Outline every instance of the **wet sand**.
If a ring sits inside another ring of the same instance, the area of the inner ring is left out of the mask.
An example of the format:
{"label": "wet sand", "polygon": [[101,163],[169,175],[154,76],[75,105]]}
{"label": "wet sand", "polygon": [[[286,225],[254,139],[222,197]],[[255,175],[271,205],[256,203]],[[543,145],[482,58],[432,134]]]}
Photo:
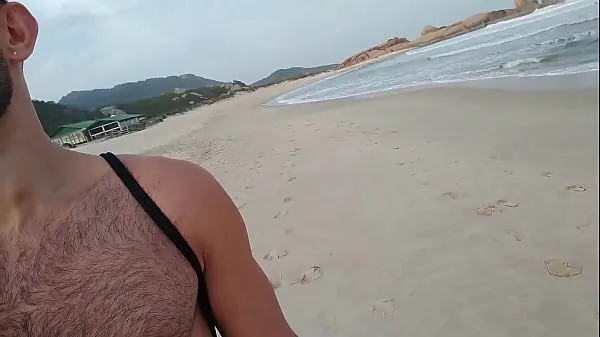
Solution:
{"label": "wet sand", "polygon": [[84,152],[146,153],[193,161],[211,171],[230,193],[245,219],[256,259],[279,287],[277,293],[287,317],[300,336],[425,336],[490,337],[521,336],[592,336],[598,329],[598,122],[596,90],[520,92],[469,88],[441,88],[355,100],[344,100],[293,106],[265,107],[262,102],[313,79],[306,79],[267,88],[179,116],[142,132],[80,148]]}

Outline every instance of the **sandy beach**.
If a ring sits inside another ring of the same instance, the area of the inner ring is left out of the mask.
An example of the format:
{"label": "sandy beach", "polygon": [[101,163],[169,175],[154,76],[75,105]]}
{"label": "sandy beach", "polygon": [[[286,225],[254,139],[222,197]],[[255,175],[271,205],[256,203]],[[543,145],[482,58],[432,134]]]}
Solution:
{"label": "sandy beach", "polygon": [[[289,322],[300,336],[405,336],[418,337],[593,336],[598,330],[598,137],[597,90],[518,92],[488,89],[450,87],[394,94],[357,100],[351,99],[290,106],[266,107],[263,102],[316,79],[312,78],[273,86],[177,116],[145,131],[78,148],[84,152],[144,153],[188,160],[206,168],[223,184],[245,218],[255,257],[269,276],[282,284],[276,291]],[[303,272],[318,265],[317,276],[295,284]]]}

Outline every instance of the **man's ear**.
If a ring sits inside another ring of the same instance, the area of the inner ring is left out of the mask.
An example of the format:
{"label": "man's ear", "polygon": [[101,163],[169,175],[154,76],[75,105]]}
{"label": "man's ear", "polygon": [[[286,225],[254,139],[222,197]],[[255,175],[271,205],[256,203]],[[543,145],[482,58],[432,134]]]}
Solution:
{"label": "man's ear", "polygon": [[0,23],[3,27],[2,45],[5,59],[17,63],[22,62],[31,56],[33,52],[38,33],[38,23],[28,9],[23,4],[11,2],[4,5],[0,6]]}

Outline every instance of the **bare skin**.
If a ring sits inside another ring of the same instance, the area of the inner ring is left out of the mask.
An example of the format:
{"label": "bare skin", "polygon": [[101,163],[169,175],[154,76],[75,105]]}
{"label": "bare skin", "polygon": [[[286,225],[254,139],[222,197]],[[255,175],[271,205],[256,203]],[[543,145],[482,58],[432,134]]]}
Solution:
{"label": "bare skin", "polygon": [[[23,75],[23,63],[33,51],[38,29],[36,21],[23,5],[16,3],[0,4],[0,333],[5,336],[211,336],[207,326],[197,307],[197,280],[193,268],[133,198],[103,159],[57,148],[48,140],[37,119]],[[156,157],[122,155],[121,159],[146,191],[175,225],[195,252],[203,266],[212,306],[217,320],[228,337],[296,337],[284,318],[271,285],[252,256],[244,223],[236,208],[224,190],[209,173],[191,163]]]}

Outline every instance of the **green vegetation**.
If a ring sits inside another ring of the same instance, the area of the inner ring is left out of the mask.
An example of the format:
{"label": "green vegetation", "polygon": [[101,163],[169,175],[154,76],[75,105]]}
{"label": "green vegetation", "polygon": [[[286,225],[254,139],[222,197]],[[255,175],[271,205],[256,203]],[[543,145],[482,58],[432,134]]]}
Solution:
{"label": "green vegetation", "polygon": [[301,78],[317,74],[336,69],[338,65],[335,64],[321,66],[308,68],[299,67],[295,67],[284,69],[280,69],[274,72],[269,76],[258,81],[252,84],[252,87],[262,87],[282,82]]}
{"label": "green vegetation", "polygon": [[116,107],[131,114],[140,114],[149,118],[165,116],[184,112],[202,105],[209,104],[222,99],[230,97],[234,94],[227,89],[221,86],[216,86],[212,87],[207,87],[190,90],[178,94],[174,93],[165,94],[152,98],[131,103],[117,104]]}
{"label": "green vegetation", "polygon": [[147,99],[168,93],[172,93],[177,90],[188,90],[202,87],[219,86],[225,83],[189,74],[186,75],[147,79],[142,81],[126,83],[117,85],[109,89],[99,89],[71,92],[59,100],[60,104],[84,110],[95,110],[107,106],[134,102]]}
{"label": "green vegetation", "polygon": [[249,85],[247,85],[247,84],[243,82],[238,80],[235,80],[231,82],[235,85],[238,85],[242,87],[249,87]]}
{"label": "green vegetation", "polygon": [[39,118],[44,129],[47,134],[51,134],[58,130],[63,125],[82,121],[86,120],[100,118],[104,116],[98,111],[85,111],[67,107],[63,105],[52,102],[49,102],[34,100],[33,103]]}

